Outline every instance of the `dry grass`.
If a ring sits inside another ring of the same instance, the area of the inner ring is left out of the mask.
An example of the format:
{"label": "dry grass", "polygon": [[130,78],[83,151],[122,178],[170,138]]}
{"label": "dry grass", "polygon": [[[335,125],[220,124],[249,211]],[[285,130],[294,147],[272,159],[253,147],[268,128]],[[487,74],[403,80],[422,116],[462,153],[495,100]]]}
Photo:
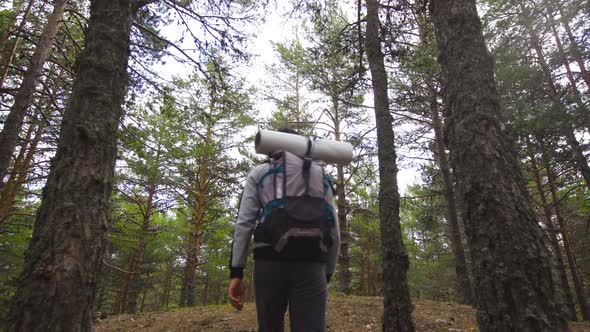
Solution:
{"label": "dry grass", "polygon": [[[243,311],[239,312],[233,309],[228,305],[200,307],[185,309],[181,309],[169,312],[157,312],[114,316],[96,323],[97,332],[112,331],[207,331],[238,332],[257,331],[254,303],[247,303]],[[377,297],[331,297],[328,303],[328,331],[348,331],[352,332],[363,331],[381,331],[382,299]],[[475,311],[472,307],[458,304],[430,301],[415,301],[414,317],[417,332],[443,332],[478,331],[475,316]],[[590,323],[575,323],[571,324],[572,332],[590,332]]]}

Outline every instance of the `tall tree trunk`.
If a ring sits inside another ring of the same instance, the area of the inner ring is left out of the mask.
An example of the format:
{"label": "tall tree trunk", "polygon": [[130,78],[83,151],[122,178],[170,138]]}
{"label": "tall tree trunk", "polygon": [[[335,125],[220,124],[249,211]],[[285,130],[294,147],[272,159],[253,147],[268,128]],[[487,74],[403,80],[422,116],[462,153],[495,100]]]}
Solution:
{"label": "tall tree trunk", "polygon": [[48,180],[43,192],[42,202],[36,217],[34,232],[25,257],[25,262],[11,306],[8,321],[9,330],[28,331],[90,331],[92,327],[93,304],[95,296],[97,276],[101,265],[107,229],[108,204],[111,193],[115,162],[117,130],[128,81],[127,69],[130,30],[136,11],[132,0],[92,0],[84,50],[80,56],[77,77],[68,106],[65,111],[56,154],[52,162]]}
{"label": "tall tree trunk", "polygon": [[544,219],[547,230],[548,238],[553,250],[554,256],[556,260],[560,280],[560,284],[565,298],[565,308],[570,321],[577,321],[575,303],[573,299],[572,292],[568,281],[566,269],[561,249],[555,228],[553,224],[551,211],[546,199],[539,168],[536,159],[531,143],[527,136],[527,148],[531,162],[531,167],[533,174],[533,176],[540,199],[541,207],[543,211]]}
{"label": "tall tree trunk", "polygon": [[409,266],[409,258],[403,243],[399,214],[400,200],[398,189],[396,156],[392,124],[393,120],[389,110],[388,88],[387,77],[384,64],[384,56],[381,50],[381,41],[379,35],[379,17],[377,0],[366,0],[367,9],[366,52],[371,74],[377,130],[380,187],[379,191],[379,208],[382,248],[383,286],[384,307],[382,331],[415,331],[412,315],[412,305],[407,282],[407,273]]}
{"label": "tall tree trunk", "polygon": [[[348,208],[345,184],[344,167],[340,165],[336,166],[337,176],[337,181],[336,192],[338,199],[338,218],[340,229],[340,234],[341,238],[338,262],[338,287],[341,292],[347,295],[351,294],[351,275],[350,266],[349,243],[348,218]],[[332,116],[334,127],[335,141],[341,141],[340,117],[337,96],[332,96],[332,102],[334,111]]]}
{"label": "tall tree trunk", "polygon": [[198,260],[200,253],[201,236],[202,230],[201,228],[202,224],[200,219],[195,218],[193,222],[193,230],[190,235],[190,242],[187,260],[185,267],[183,285],[185,293],[184,297],[186,302],[182,305],[190,306],[194,306],[196,303],[195,299],[196,281],[197,276],[196,272],[198,264]]}
{"label": "tall tree trunk", "polygon": [[209,301],[210,285],[210,275],[207,273],[204,278],[204,285],[202,299],[202,303],[203,305],[207,305]]}
{"label": "tall tree trunk", "polygon": [[344,167],[338,164],[337,169],[337,182],[336,191],[338,199],[338,218],[340,230],[341,241],[338,262],[338,287],[340,292],[347,295],[351,294],[351,275],[350,266],[349,243],[348,216],[345,187],[344,171]]}
{"label": "tall tree trunk", "polygon": [[[457,280],[457,290],[462,298],[462,303],[469,304],[474,304],[473,292],[464,251],[462,238],[457,211],[457,206],[450,169],[447,158],[443,135],[442,124],[439,114],[438,104],[433,73],[429,71],[423,75],[425,83],[427,88],[433,128],[435,136],[436,150],[434,153],[439,164],[440,172],[443,182],[445,197],[447,204],[446,215],[449,225],[449,232],[453,254],[455,259],[455,269]],[[416,2],[419,25],[420,42],[423,47],[428,47],[428,30],[424,25],[426,14],[422,12],[422,6],[421,2]]]}
{"label": "tall tree trunk", "polygon": [[121,290],[119,291],[118,304],[116,307],[116,313],[119,314],[123,313],[126,311],[129,299],[129,295],[132,285],[132,281],[133,275],[137,273],[136,270],[136,259],[131,259],[127,268],[127,274],[125,274],[123,286]]}
{"label": "tall tree trunk", "polygon": [[[450,170],[444,145],[444,141],[442,129],[442,123],[440,119],[436,99],[436,93],[430,90],[431,98],[431,113],[436,144],[437,154],[436,152],[444,187],[444,191],[447,204],[446,216],[449,223],[449,230],[453,254],[455,259],[455,270],[458,282],[457,287],[459,292],[462,296],[462,302],[466,304],[474,304],[473,291],[469,275],[458,218],[457,207]],[[429,78],[430,83],[433,83],[433,79]]]}
{"label": "tall tree trunk", "polygon": [[6,222],[9,215],[14,206],[15,200],[23,185],[29,172],[38,145],[41,139],[42,133],[45,126],[43,121],[35,121],[39,124],[32,123],[27,132],[26,139],[21,148],[14,162],[13,171],[0,194],[0,228]]}
{"label": "tall tree trunk", "polygon": [[[1,68],[0,66],[0,90],[4,85],[5,80],[8,74],[9,69],[16,52],[20,40],[20,36],[23,32],[25,26],[33,4],[34,4],[35,0],[30,0],[27,7],[24,11],[23,16],[18,28],[14,32],[15,37],[10,50],[3,58],[3,63]],[[1,49],[4,54],[5,50],[10,32],[8,27],[4,34],[2,37],[2,44]],[[24,4],[24,0],[19,6],[19,8]],[[16,20],[16,13],[15,18]]]}
{"label": "tall tree trunk", "polygon": [[[207,206],[207,198],[209,191],[210,173],[209,175],[210,159],[206,154],[200,157],[200,162],[197,171],[196,181],[194,191],[191,195],[195,198],[192,204],[192,216],[191,221],[193,229],[190,234],[188,251],[184,274],[183,284],[182,288],[185,293],[180,296],[185,300],[181,305],[192,306],[196,305],[195,297],[198,260],[200,253],[201,238],[205,221],[205,214]],[[205,136],[203,146],[211,146],[211,139],[213,132],[211,126],[208,126]],[[215,103],[213,100],[209,106],[211,109],[215,107]],[[212,90],[211,95],[216,93]]]}
{"label": "tall tree trunk", "polygon": [[587,189],[590,189],[590,167],[584,154],[584,150],[577,139],[571,125],[565,124],[562,130],[567,142],[570,146],[572,151],[571,150],[575,164],[579,170],[582,176],[585,181]]}
{"label": "tall tree trunk", "polygon": [[[581,76],[585,83],[590,93],[590,73],[587,69],[584,61],[582,57],[582,52],[574,36],[568,21],[568,19],[564,12],[561,4],[557,4],[556,5],[554,1],[550,1],[554,4],[553,7],[558,9],[561,23],[565,30],[569,40],[571,47],[570,52],[577,64],[580,69]],[[588,10],[590,15],[590,1],[588,1]]]}
{"label": "tall tree trunk", "polygon": [[567,322],[558,314],[552,280],[549,254],[528,197],[524,179],[518,165],[515,151],[501,118],[500,102],[494,79],[493,61],[486,48],[474,0],[437,0],[430,3],[443,77],[445,110],[445,137],[449,140],[450,162],[457,180],[457,190],[469,246],[472,257],[478,322],[481,331],[567,331]]}
{"label": "tall tree trunk", "polygon": [[557,48],[559,55],[563,65],[566,70],[566,76],[571,85],[575,100],[577,105],[578,113],[583,119],[585,122],[586,128],[590,131],[590,115],[583,101],[575,79],[569,62],[558,33],[554,19],[552,13],[548,5],[546,0],[545,5],[546,17],[549,23]]}
{"label": "tall tree trunk", "polygon": [[[195,299],[196,281],[196,271],[198,264],[198,260],[200,253],[201,238],[202,234],[206,207],[206,195],[209,178],[208,159],[204,157],[198,171],[198,181],[196,191],[194,194],[195,198],[192,222],[193,226],[193,230],[190,235],[190,241],[185,269],[185,275],[183,288],[186,292],[185,297],[185,306],[194,306],[196,303]],[[212,133],[209,129],[206,135],[208,139]]]}
{"label": "tall tree trunk", "polygon": [[23,120],[32,102],[36,87],[42,74],[43,65],[47,58],[56,35],[68,0],[56,0],[54,3],[54,8],[52,13],[49,17],[47,25],[41,36],[31,60],[31,63],[24,76],[12,107],[4,123],[4,127],[0,133],[0,191],[4,184],[4,178],[6,174],[18,139],[18,135],[22,125]]}
{"label": "tall tree trunk", "polygon": [[584,283],[578,270],[575,256],[571,248],[571,242],[563,215],[559,198],[557,194],[557,189],[554,172],[551,167],[550,161],[542,138],[538,139],[538,140],[547,177],[553,204],[553,206],[560,229],[564,246],[564,247],[576,293],[583,319],[587,321],[590,320],[590,307],[584,293]]}

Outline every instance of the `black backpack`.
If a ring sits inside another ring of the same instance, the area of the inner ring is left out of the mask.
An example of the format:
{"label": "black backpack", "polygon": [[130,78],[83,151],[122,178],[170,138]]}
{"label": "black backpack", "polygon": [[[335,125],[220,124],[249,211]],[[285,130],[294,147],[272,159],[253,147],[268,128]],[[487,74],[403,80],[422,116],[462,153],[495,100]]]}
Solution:
{"label": "black backpack", "polygon": [[332,205],[333,189],[330,177],[325,175],[325,163],[306,157],[302,158],[289,152],[283,151],[271,157],[269,171],[262,176],[258,184],[259,198],[263,207],[262,217],[254,233],[254,241],[271,244],[275,252],[286,258],[295,259],[316,259],[327,253],[328,249],[332,246],[331,229],[335,224],[334,210]]}

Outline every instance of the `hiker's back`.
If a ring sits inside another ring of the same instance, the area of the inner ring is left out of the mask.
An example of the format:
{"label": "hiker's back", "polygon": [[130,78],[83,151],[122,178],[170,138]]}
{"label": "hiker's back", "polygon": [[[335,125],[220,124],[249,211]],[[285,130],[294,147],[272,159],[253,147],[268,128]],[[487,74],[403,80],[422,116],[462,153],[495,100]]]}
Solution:
{"label": "hiker's back", "polygon": [[271,159],[269,170],[260,179],[258,188],[260,200],[263,207],[263,214],[254,234],[255,241],[271,244],[277,254],[286,259],[301,260],[324,260],[328,249],[332,244],[330,230],[334,225],[335,221],[333,208],[331,203],[333,198],[332,187],[330,179],[325,173],[325,163],[307,158],[302,158],[289,152],[280,152]]}

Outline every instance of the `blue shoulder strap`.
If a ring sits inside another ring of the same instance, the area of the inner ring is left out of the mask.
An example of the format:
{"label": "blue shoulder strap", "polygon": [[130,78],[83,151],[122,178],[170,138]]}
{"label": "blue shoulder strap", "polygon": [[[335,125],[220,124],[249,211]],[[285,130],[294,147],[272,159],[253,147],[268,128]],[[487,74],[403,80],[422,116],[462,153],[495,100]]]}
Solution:
{"label": "blue shoulder strap", "polygon": [[266,177],[277,173],[283,172],[283,163],[279,163],[274,167],[271,168],[260,178],[259,183],[260,188],[263,188],[263,182]]}

